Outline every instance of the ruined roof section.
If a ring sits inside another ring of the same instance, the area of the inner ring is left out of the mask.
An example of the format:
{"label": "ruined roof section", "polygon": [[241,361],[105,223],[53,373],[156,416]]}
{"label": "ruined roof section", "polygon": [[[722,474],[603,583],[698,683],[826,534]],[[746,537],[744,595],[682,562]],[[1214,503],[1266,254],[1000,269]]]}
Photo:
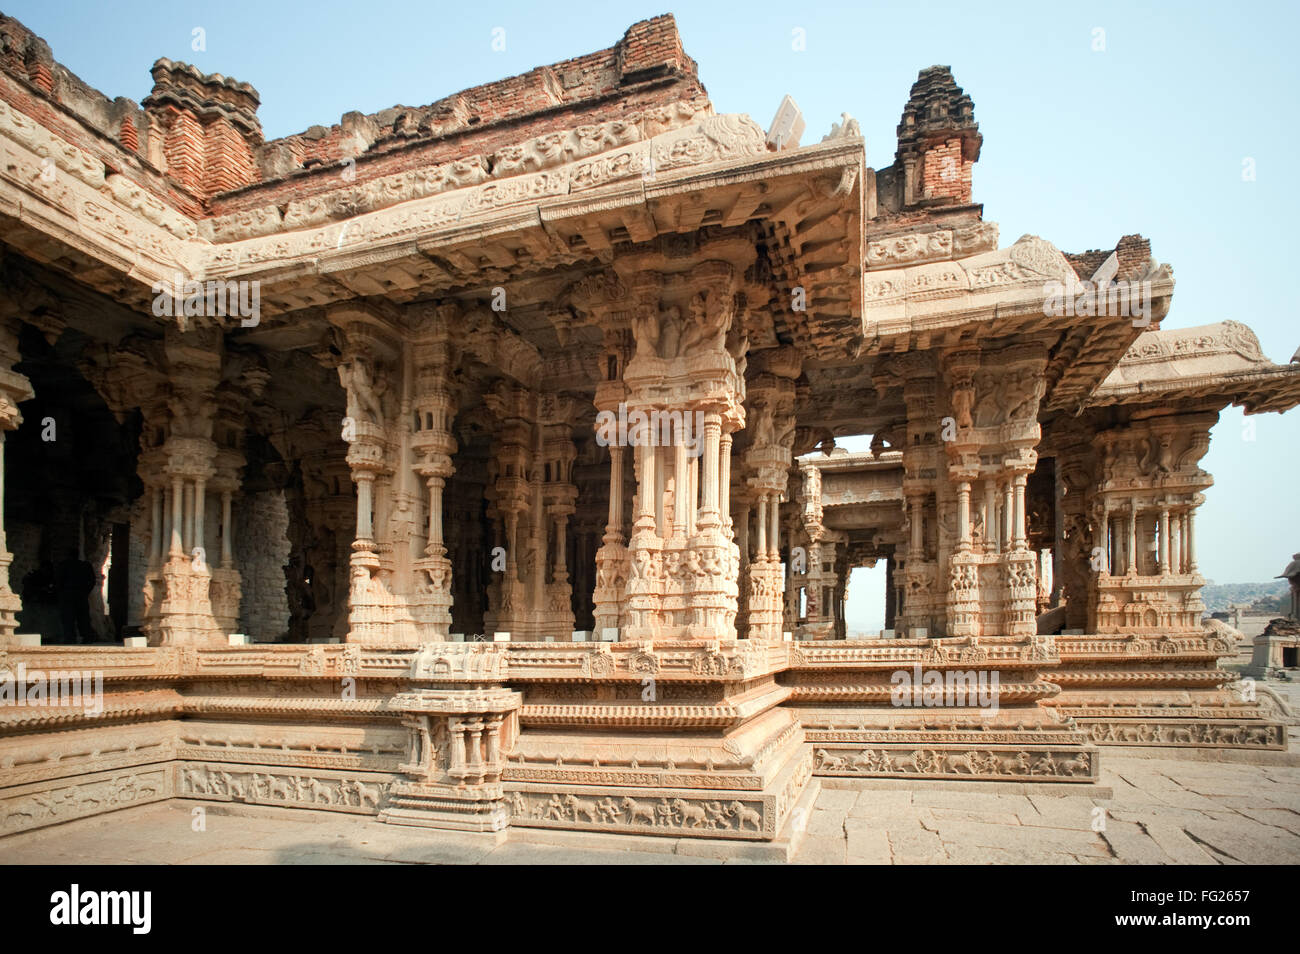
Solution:
{"label": "ruined roof section", "polygon": [[1300,403],[1300,367],[1273,364],[1262,352],[1256,335],[1246,326],[1233,320],[1190,328],[1149,331],[1141,334],[1089,401],[1089,405],[1141,404],[1145,399],[1162,402],[1212,398],[1245,407],[1247,412],[1284,411]]}
{"label": "ruined roof section", "polygon": [[[147,181],[149,174],[158,171],[149,168],[146,157],[147,117],[140,105],[126,97],[111,99],[87,84],[54,59],[49,45],[16,20],[0,13],[0,77],[8,81],[0,85],[0,97],[64,139],[102,159],[111,159],[113,166],[138,171]],[[156,194],[181,207],[188,206],[188,196],[169,194],[169,189],[154,182],[147,185]]]}
{"label": "ruined roof section", "polygon": [[[632,25],[614,47],[531,70],[526,73],[467,89],[420,108],[397,105],[373,114],[347,113],[339,124],[326,129],[319,126],[266,144],[273,168],[279,160],[275,150],[286,146],[299,167],[317,161],[336,161],[365,152],[381,152],[402,147],[412,142],[446,139],[466,134],[475,139],[494,126],[526,124],[530,118],[559,111],[590,113],[590,118],[617,118],[626,108],[662,102],[664,97],[652,94],[667,87],[673,91],[672,99],[692,99],[705,97],[695,61],[685,54],[673,16],[664,15]],[[264,170],[265,178],[275,178],[275,168]]]}
{"label": "ruined roof section", "polygon": [[[219,74],[205,74],[189,64],[162,58],[151,67],[155,85],[142,106],[122,97],[112,101],[54,61],[49,46],[16,20],[0,15],[0,71],[19,85],[4,98],[67,138],[64,126],[84,125],[102,137],[98,152],[111,166],[126,152],[185,191],[179,197],[145,181],[145,187],[194,215],[236,212],[280,201],[280,192],[303,196],[319,190],[307,173],[355,159],[357,181],[429,165],[483,156],[550,131],[612,121],[641,122],[644,113],[686,103],[685,116],[712,112],[694,60],[685,54],[673,16],[666,15],[633,24],[615,46],[459,92],[423,107],[395,106],[370,115],[349,111],[332,127],[314,126],[301,133],[265,142],[257,112],[261,100],[255,87]],[[186,193],[207,200],[207,210],[191,208]],[[293,178],[287,190],[275,188]]]}
{"label": "ruined roof section", "polygon": [[[81,80],[55,60],[47,43],[13,18],[0,14],[0,70],[36,88],[64,107],[84,123],[109,138],[119,139],[124,117],[131,117],[134,128],[139,129],[139,105],[124,97],[110,99]],[[137,145],[126,145],[127,151],[135,151]]]}
{"label": "ruined roof section", "polygon": [[1113,249],[1094,249],[1079,253],[1064,253],[1067,260],[1080,279],[1089,281],[1112,253],[1118,257],[1118,270],[1114,278],[1118,280],[1135,280],[1142,276],[1151,260],[1150,241],[1139,234],[1124,235]]}
{"label": "ruined roof section", "polygon": [[[213,201],[213,214],[236,213],[283,201],[283,197],[305,198],[338,185],[331,175],[327,183],[304,174],[354,159],[357,183],[443,163],[468,162],[491,174],[498,153],[548,133],[609,122],[643,126],[647,115],[683,103],[682,117],[712,112],[694,60],[685,55],[673,16],[666,15],[634,24],[613,47],[468,89],[422,107],[395,106],[370,115],[350,111],[333,127],[316,126],[297,134],[268,142],[253,149],[260,180],[251,187]],[[291,189],[279,186],[292,179]]]}

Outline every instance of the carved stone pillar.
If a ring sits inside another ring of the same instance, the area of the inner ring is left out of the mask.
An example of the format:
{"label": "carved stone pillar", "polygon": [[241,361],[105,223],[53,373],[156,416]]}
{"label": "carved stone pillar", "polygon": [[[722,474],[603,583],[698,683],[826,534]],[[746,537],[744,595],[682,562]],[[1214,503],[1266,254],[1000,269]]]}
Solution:
{"label": "carved stone pillar", "polygon": [[[1100,500],[1098,511],[1116,514],[1118,526],[1112,547],[1116,559],[1110,573],[1098,577],[1096,596],[1090,608],[1089,629],[1099,633],[1200,632],[1204,606],[1199,593],[1204,581],[1196,572],[1192,528],[1195,510],[1213,479],[1197,463],[1208,449],[1209,431],[1217,419],[1217,413],[1171,413],[1143,418],[1098,433],[1094,439],[1095,454],[1101,463],[1093,494]],[[1153,557],[1145,549],[1156,540],[1160,541]]]}
{"label": "carved stone pillar", "polygon": [[459,450],[452,433],[457,407],[450,381],[452,361],[449,324],[457,316],[454,310],[444,306],[432,308],[410,334],[411,361],[414,380],[409,399],[411,413],[409,437],[414,473],[421,478],[427,495],[428,517],[424,548],[410,566],[415,579],[410,612],[418,642],[448,640],[451,626],[453,571],[444,538],[446,481],[455,473],[451,457]]}
{"label": "carved stone pillar", "polygon": [[737,604],[739,636],[746,637],[749,617],[748,608],[750,587],[751,551],[751,505],[748,498],[748,488],[742,488],[734,498],[736,510],[733,519],[735,530],[738,571],[738,600]]}
{"label": "carved stone pillar", "polygon": [[[629,576],[626,589],[624,630],[627,638],[733,638],[736,609],[736,554],[719,508],[719,459],[722,432],[741,425],[740,396],[744,394],[733,357],[724,346],[735,308],[733,268],[721,262],[704,262],[683,275],[665,276],[644,269],[628,279],[627,292],[636,351],[622,372],[630,443],[642,435],[644,445],[670,440],[673,447],[642,446],[638,468],[639,512],[629,548]],[[673,508],[659,521],[655,511],[663,506],[658,475],[660,465],[670,468]]]}
{"label": "carved stone pillar", "polygon": [[4,431],[15,430],[23,421],[17,405],[34,396],[30,381],[24,376],[11,369],[20,360],[16,322],[6,321],[0,325],[0,646],[13,642],[17,627],[16,613],[22,609],[21,597],[13,592],[9,576],[13,557],[7,547],[4,525]]}
{"label": "carved stone pillar", "polygon": [[721,415],[715,411],[711,411],[705,415],[704,426],[702,461],[702,499],[700,505],[698,525],[699,529],[711,529],[720,525],[719,498],[719,459],[721,440]]}
{"label": "carved stone pillar", "polygon": [[904,526],[907,532],[907,545],[902,550],[894,584],[903,592],[896,625],[904,637],[941,635],[947,625],[946,598],[949,587],[946,572],[941,576],[939,516],[938,496],[946,463],[940,440],[944,415],[940,410],[938,372],[933,355],[926,353],[905,353],[880,362],[879,373],[874,375],[876,390],[885,398],[896,399],[897,391],[902,390],[906,417],[900,423],[903,471]]}
{"label": "carved stone pillar", "polygon": [[724,432],[721,436],[719,452],[719,472],[717,484],[717,489],[718,500],[717,507],[728,530],[732,530],[732,521],[730,495],[731,481],[731,458],[733,439],[731,432]]}
{"label": "carved stone pillar", "polygon": [[510,631],[512,639],[523,639],[537,610],[536,575],[545,572],[545,554],[537,551],[538,542],[534,525],[545,516],[539,511],[542,479],[538,429],[536,421],[537,407],[536,395],[527,389],[503,382],[483,397],[498,423],[491,447],[492,500],[504,530],[505,573],[495,572],[489,589],[490,607],[485,616],[485,632]]}
{"label": "carved stone pillar", "polygon": [[984,519],[985,535],[984,546],[986,553],[998,553],[1001,546],[996,517],[996,480],[990,476],[984,480]]}
{"label": "carved stone pillar", "polygon": [[624,447],[617,444],[609,444],[610,465],[608,518],[601,546],[596,553],[595,587],[593,591],[594,619],[597,632],[602,634],[605,629],[618,630],[620,626],[625,585],[628,578],[628,553],[623,535]]}
{"label": "carved stone pillar", "polygon": [[[399,334],[387,321],[361,308],[339,307],[328,316],[343,332],[346,347],[337,372],[346,391],[347,407],[341,434],[348,444],[347,461],[356,490],[356,528],[350,556],[349,615],[348,641],[373,644],[410,645],[417,640],[397,595],[404,581],[397,580],[390,521],[385,520],[381,485],[395,475],[403,482],[407,476],[398,468],[409,444],[400,422],[393,422],[394,396],[400,400],[409,378],[396,358],[401,351]],[[398,625],[399,615],[404,621],[400,632]]]}
{"label": "carved stone pillar", "polygon": [[690,483],[689,462],[687,446],[688,439],[682,422],[676,422],[674,438],[674,510],[672,518],[672,536],[677,537],[689,536]]}
{"label": "carved stone pillar", "polygon": [[[218,405],[215,417],[213,434],[216,450],[213,462],[213,476],[197,489],[196,501],[202,501],[209,491],[220,501],[219,552],[217,559],[204,558],[208,564],[211,578],[209,590],[213,614],[220,632],[230,634],[238,630],[243,592],[242,577],[234,556],[233,520],[236,495],[242,487],[243,470],[246,465],[244,444],[251,404],[261,397],[270,378],[270,372],[258,364],[243,370],[236,381],[222,383],[217,392]],[[205,518],[201,508],[196,514],[196,534],[202,538]],[[207,546],[203,539],[198,539],[197,546]]]}
{"label": "carved stone pillar", "polygon": [[[536,629],[528,633],[530,638],[552,637],[561,640],[569,639],[575,624],[572,597],[573,591],[567,567],[567,527],[569,519],[576,511],[578,489],[573,480],[573,469],[577,451],[571,437],[572,429],[583,417],[582,411],[570,400],[547,397],[542,402],[541,417],[544,423],[543,475],[548,478],[541,489],[547,524],[554,529],[554,550],[551,581],[544,582],[545,602],[536,621]],[[548,535],[546,526],[541,531],[543,550]]]}
{"label": "carved stone pillar", "polygon": [[1167,506],[1162,506],[1160,512],[1158,555],[1159,573],[1164,576],[1170,573],[1170,558],[1169,535],[1170,528],[1169,511]]}
{"label": "carved stone pillar", "polygon": [[1169,552],[1169,571],[1176,575],[1180,575],[1184,572],[1182,561],[1182,522],[1183,518],[1181,513],[1171,513],[1169,517],[1170,525],[1168,530]]}
{"label": "carved stone pillar", "polygon": [[[1028,550],[1025,502],[1027,476],[1035,469],[1041,430],[1037,422],[1039,403],[1045,390],[1046,353],[1040,345],[1024,344],[993,351],[967,350],[946,355],[943,362],[950,426],[945,444],[947,489],[935,495],[942,535],[940,551],[948,550],[949,584],[947,621],[949,635],[1035,635],[1038,599],[1036,556]],[[970,525],[970,487],[978,480],[985,480],[985,535],[996,537],[1002,545],[973,548]],[[997,522],[995,482],[1004,485],[1001,526],[995,534],[990,531]]]}

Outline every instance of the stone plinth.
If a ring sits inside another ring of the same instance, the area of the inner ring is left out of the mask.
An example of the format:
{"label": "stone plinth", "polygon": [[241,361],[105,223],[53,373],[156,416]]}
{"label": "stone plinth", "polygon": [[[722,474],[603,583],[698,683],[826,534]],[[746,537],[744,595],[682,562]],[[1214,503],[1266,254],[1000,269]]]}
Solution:
{"label": "stone plinth", "polygon": [[1203,632],[1180,634],[1059,636],[1061,666],[1050,677],[1063,691],[1043,704],[1072,720],[1098,745],[1212,748],[1285,749],[1286,726],[1272,720],[1264,704],[1244,701],[1229,689],[1238,677],[1218,665],[1218,658],[1236,653],[1230,640]]}
{"label": "stone plinth", "polygon": [[684,641],[582,645],[530,644],[511,646],[511,684],[522,688],[521,735],[502,772],[514,825],[639,833],[643,834],[771,841],[778,838],[811,778],[812,762],[797,719],[781,705],[789,693],[775,678],[783,662],[783,646],[731,640],[720,642]]}
{"label": "stone plinth", "polygon": [[829,644],[800,643],[791,647],[790,669],[781,678],[789,686],[791,710],[798,715],[815,755],[816,773],[820,776],[1018,780],[1071,783],[1094,783],[1099,776],[1098,755],[1085,734],[1042,704],[1060,691],[1049,679],[1060,660],[1049,637],[988,637],[938,640],[854,640]]}

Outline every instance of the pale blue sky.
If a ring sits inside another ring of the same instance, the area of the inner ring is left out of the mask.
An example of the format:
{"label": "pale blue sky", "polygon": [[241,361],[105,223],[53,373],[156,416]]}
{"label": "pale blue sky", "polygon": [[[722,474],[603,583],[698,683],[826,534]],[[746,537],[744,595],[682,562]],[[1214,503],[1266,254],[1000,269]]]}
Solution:
{"label": "pale blue sky", "polygon": [[[746,112],[766,128],[783,93],[795,96],[809,124],[803,142],[816,142],[846,110],[861,122],[869,164],[879,169],[893,161],[895,125],[919,68],[947,64],[973,100],[985,143],[974,179],[975,194],[1007,244],[1026,232],[1041,235],[1068,252],[1112,245],[1124,233],[1140,232],[1151,240],[1154,255],[1174,267],[1178,288],[1165,327],[1187,327],[1231,318],[1251,325],[1271,359],[1285,364],[1300,343],[1293,301],[1292,230],[1300,218],[1296,169],[1300,146],[1295,101],[1298,73],[1293,46],[1300,18],[1293,4],[1056,4],[886,3],[833,5],[820,3],[681,4],[618,2],[578,5],[402,2],[36,2],[0,0],[0,6],[50,42],[57,59],[107,95],[142,99],[152,87],[148,67],[161,55],[252,83],[262,95],[260,114],[268,139],[337,121],[344,111],[427,104],[457,90],[612,45],[635,20],[672,11],[718,112]],[[1201,572],[1218,582],[1251,582],[1273,577],[1300,547],[1300,411],[1256,417],[1255,440],[1243,440],[1243,415],[1232,409],[1223,414],[1204,465],[1217,477],[1197,525]],[[878,627],[863,593],[851,606],[850,626]],[[492,30],[505,28],[505,51],[492,51]],[[206,51],[191,49],[196,26],[206,31]],[[791,49],[794,29],[804,30],[806,51]],[[1246,158],[1254,159],[1255,182],[1241,178]],[[1098,27],[1104,31],[1104,51],[1095,51]]]}

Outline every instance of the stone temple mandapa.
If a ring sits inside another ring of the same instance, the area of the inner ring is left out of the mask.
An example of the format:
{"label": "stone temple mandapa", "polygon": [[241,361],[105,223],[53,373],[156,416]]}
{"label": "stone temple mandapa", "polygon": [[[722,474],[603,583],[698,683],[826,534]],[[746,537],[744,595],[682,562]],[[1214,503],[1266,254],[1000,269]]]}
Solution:
{"label": "stone temple mandapa", "polygon": [[[982,140],[971,101],[945,66],[922,70],[902,111],[893,165],[868,169],[858,124],[846,115],[821,141],[801,146],[785,111],[770,135],[747,116],[716,113],[668,15],[633,25],[615,46],[411,108],[401,106],[266,141],[252,85],[160,58],[146,100],[108,99],[75,77],[20,23],[0,16],[0,427],[5,428],[4,534],[0,539],[0,671],[12,676],[0,717],[0,834],[174,797],[308,807],[425,826],[487,831],[526,826],[788,842],[824,776],[1094,783],[1106,745],[1282,750],[1286,733],[1267,699],[1245,699],[1218,662],[1234,645],[1202,624],[1195,519],[1213,480],[1200,466],[1220,410],[1283,411],[1300,402],[1300,366],[1273,365],[1241,323],[1162,331],[1175,283],[1141,236],[1073,255],[1034,235],[1003,243],[971,191]],[[846,639],[842,605],[848,571],[883,559],[888,568],[886,639]],[[99,645],[71,645],[53,577],[79,553],[101,576],[89,595]],[[69,673],[103,677],[97,706],[54,692]],[[873,435],[870,453],[834,449],[848,435]],[[13,690],[43,677],[49,694]]]}

